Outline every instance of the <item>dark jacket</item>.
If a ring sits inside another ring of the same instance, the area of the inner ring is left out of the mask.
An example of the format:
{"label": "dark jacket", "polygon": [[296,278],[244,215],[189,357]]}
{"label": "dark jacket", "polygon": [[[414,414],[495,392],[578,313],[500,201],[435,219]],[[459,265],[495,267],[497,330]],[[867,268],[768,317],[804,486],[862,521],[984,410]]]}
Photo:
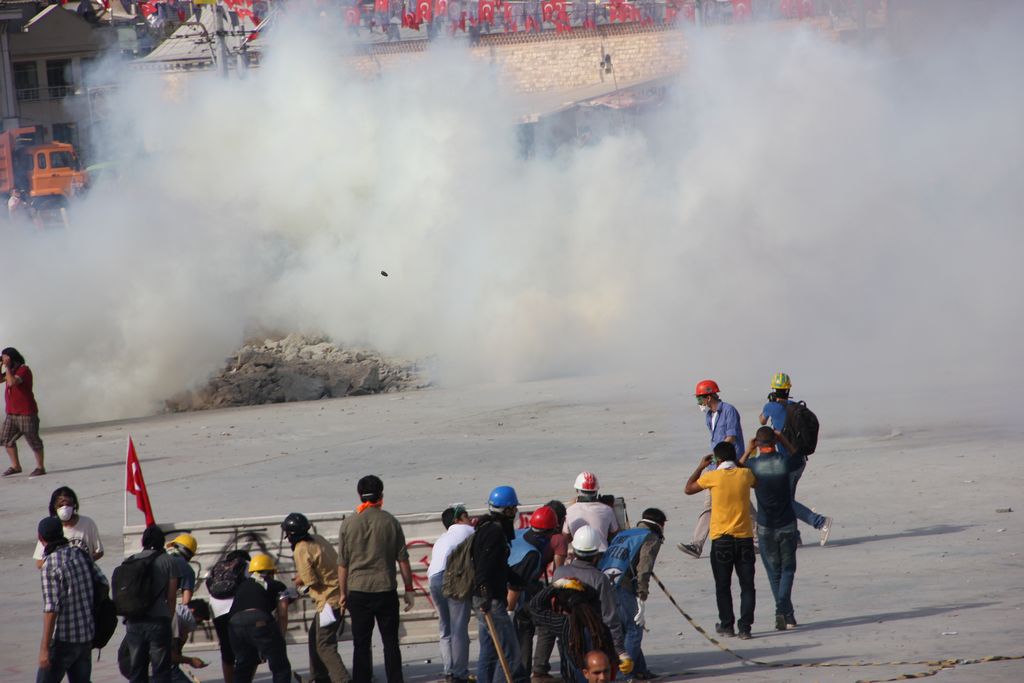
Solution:
{"label": "dark jacket", "polygon": [[512,520],[502,515],[491,513],[481,519],[472,538],[472,554],[476,584],[474,595],[498,600],[507,605],[507,594],[509,570],[507,564],[511,542],[515,536]]}

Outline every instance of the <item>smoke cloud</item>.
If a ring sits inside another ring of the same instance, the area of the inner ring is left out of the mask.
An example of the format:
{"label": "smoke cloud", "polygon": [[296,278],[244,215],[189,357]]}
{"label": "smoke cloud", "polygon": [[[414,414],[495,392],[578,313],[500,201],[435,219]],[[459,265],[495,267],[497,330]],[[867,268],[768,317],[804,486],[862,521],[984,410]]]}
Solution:
{"label": "smoke cloud", "polygon": [[439,47],[417,64],[366,82],[345,68],[336,39],[297,21],[278,28],[262,67],[242,81],[193,76],[187,87],[170,91],[153,75],[122,76],[112,149],[125,171],[118,182],[99,186],[73,210],[71,230],[5,237],[3,344],[18,346],[34,369],[44,421],[50,424],[152,414],[166,397],[203,381],[253,330],[323,331],[341,343],[370,344],[386,353],[433,357],[441,384],[535,379],[581,373],[634,372],[640,385],[686,387],[707,375],[733,387],[760,388],[780,368],[791,373],[803,391],[862,391],[1015,383],[1023,379],[1013,343],[1024,330],[1024,308],[1013,301],[1023,291],[1024,139],[1018,129],[1024,117],[1024,46],[998,27],[980,27],[925,57],[836,44],[810,32],[751,31],[739,42],[708,31],[692,36],[689,65],[662,111],[592,145],[523,159],[512,118],[514,94],[499,91],[492,72],[453,46]]}

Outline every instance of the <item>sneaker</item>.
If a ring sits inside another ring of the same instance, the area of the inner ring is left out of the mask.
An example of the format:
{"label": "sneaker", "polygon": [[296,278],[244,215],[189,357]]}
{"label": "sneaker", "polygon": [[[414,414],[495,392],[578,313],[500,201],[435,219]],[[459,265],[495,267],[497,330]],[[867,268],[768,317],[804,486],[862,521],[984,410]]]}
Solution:
{"label": "sneaker", "polygon": [[29,474],[29,478],[42,476],[46,474],[45,468],[36,468]]}
{"label": "sneaker", "polygon": [[831,517],[825,517],[823,525],[819,528],[820,540],[820,546],[824,546],[827,542],[830,534],[830,531],[833,520]]}
{"label": "sneaker", "polygon": [[738,636],[739,640],[748,640],[752,638],[752,633],[748,630],[740,630]]}
{"label": "sneaker", "polygon": [[787,629],[786,617],[782,614],[775,614],[775,630],[783,631]]}
{"label": "sneaker", "polygon": [[798,625],[795,619],[795,615],[791,614],[785,616],[785,629],[790,630],[797,629]]}
{"label": "sneaker", "polygon": [[676,546],[680,551],[691,556],[696,559],[699,559],[701,554],[702,549],[692,544],[680,543]]}
{"label": "sneaker", "polygon": [[715,630],[718,635],[729,637],[734,637],[736,634],[734,629],[732,626],[726,627],[722,627],[720,623],[715,623]]}

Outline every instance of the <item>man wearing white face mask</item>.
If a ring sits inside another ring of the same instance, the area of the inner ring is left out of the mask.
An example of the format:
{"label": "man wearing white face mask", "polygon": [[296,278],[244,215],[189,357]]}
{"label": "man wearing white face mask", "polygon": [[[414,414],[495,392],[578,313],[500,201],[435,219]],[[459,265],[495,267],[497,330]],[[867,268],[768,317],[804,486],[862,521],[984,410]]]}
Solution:
{"label": "man wearing white face mask", "polygon": [[[57,517],[61,521],[64,535],[72,544],[76,544],[88,551],[94,561],[98,561],[104,554],[104,550],[96,524],[91,518],[78,514],[79,505],[76,493],[70,487],[62,486],[52,492],[49,507],[49,513],[51,517]],[[45,548],[41,542],[37,542],[37,546],[33,555],[38,569],[42,568]]]}
{"label": "man wearing white face mask", "polygon": [[[732,444],[736,451],[738,460],[743,454],[745,449],[739,413],[735,407],[721,400],[718,395],[720,390],[715,380],[702,380],[696,384],[695,395],[699,408],[705,416],[705,422],[710,434],[710,444],[713,449],[717,443],[726,442]],[[711,513],[711,497],[709,492],[705,492],[704,506],[695,526],[691,543],[678,543],[679,550],[699,560],[708,537]],[[710,466],[709,471],[714,470],[714,466]]]}

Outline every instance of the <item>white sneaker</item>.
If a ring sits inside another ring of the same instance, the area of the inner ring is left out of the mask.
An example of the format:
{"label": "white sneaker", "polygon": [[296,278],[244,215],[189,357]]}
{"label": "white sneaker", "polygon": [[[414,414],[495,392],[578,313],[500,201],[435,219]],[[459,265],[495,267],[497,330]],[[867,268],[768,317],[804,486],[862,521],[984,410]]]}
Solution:
{"label": "white sneaker", "polygon": [[824,546],[827,542],[830,534],[830,531],[833,520],[831,517],[825,517],[824,524],[819,528],[820,540],[820,546]]}

